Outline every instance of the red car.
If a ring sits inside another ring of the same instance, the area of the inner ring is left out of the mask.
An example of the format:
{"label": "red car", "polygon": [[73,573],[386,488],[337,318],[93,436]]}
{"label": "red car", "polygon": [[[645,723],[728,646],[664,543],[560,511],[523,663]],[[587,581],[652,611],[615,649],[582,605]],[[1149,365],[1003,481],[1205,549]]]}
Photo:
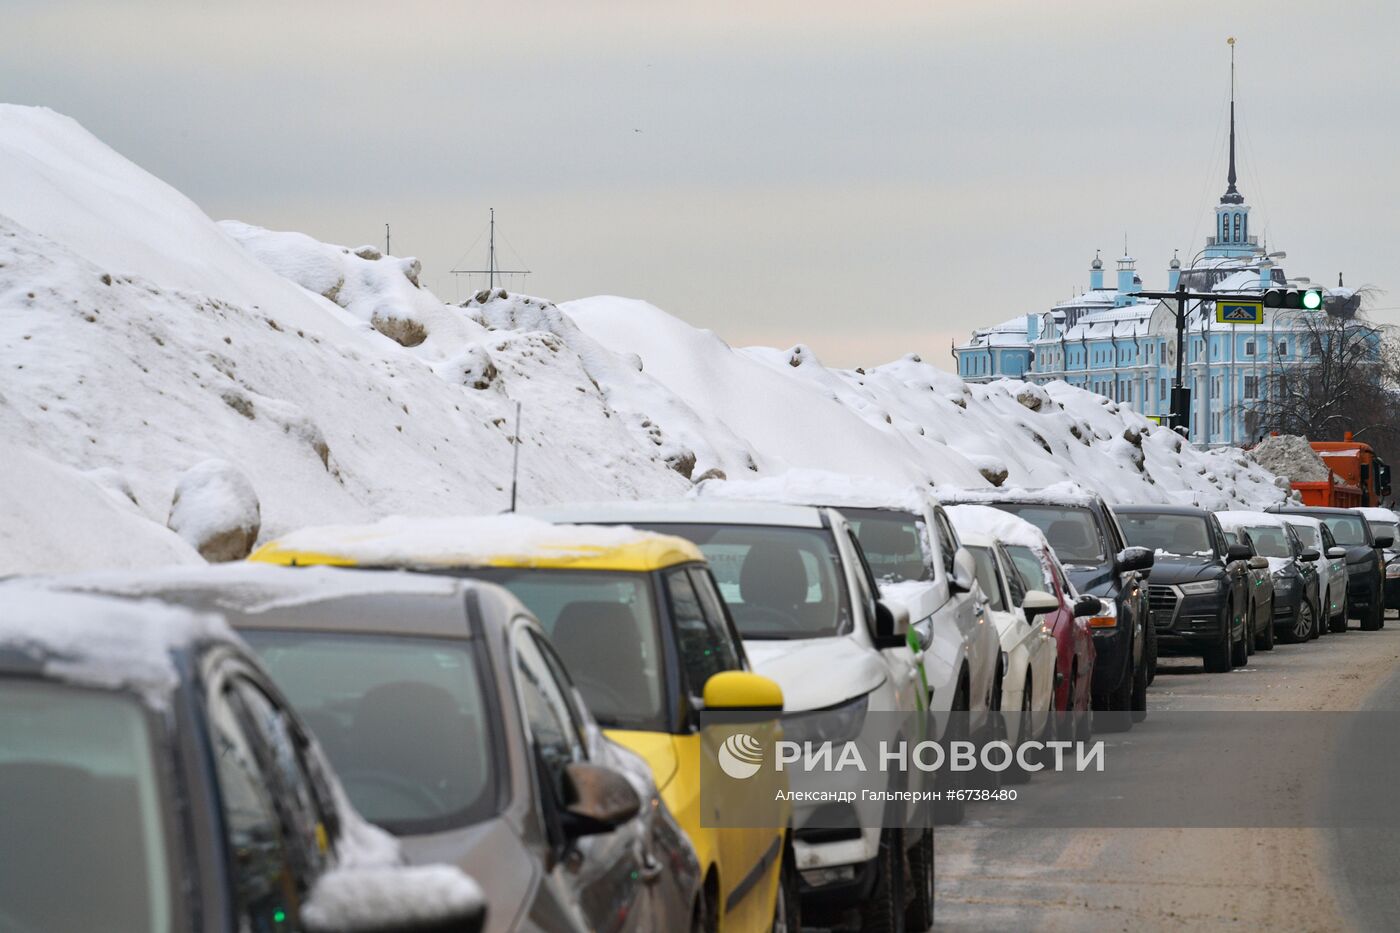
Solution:
{"label": "red car", "polygon": [[1065,717],[1057,717],[1062,739],[1088,740],[1092,732],[1091,688],[1095,651],[1091,630],[1093,617],[1112,614],[1097,597],[1076,595],[1054,553],[1043,539],[1037,547],[1008,543],[1006,547],[1027,589],[1042,590],[1055,596],[1060,604],[1058,609],[1043,616],[1042,621],[1052,631],[1057,643],[1056,678],[1054,693],[1054,709],[1061,713],[1072,713],[1073,735],[1066,735]]}

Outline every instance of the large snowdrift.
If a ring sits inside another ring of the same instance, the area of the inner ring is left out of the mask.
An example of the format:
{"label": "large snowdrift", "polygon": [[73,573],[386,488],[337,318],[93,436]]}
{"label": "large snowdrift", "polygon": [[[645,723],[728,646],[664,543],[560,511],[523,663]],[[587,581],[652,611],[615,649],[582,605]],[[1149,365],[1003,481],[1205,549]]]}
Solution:
{"label": "large snowdrift", "polygon": [[1103,399],[1063,386],[1045,390],[1016,382],[972,387],[912,356],[866,372],[827,369],[805,348],[739,350],[642,302],[600,297],[562,305],[501,290],[480,293],[461,306],[444,303],[419,285],[418,262],[229,221],[216,225],[186,198],[111,150],[68,118],[37,108],[0,106],[0,506],[0,574],[199,560],[166,526],[176,485],[187,470],[209,459],[223,460],[249,480],[261,512],[260,542],[305,525],[369,521],[389,515],[491,514],[508,504],[516,402],[523,404],[519,499],[530,506],[580,499],[678,496],[708,477],[753,478],[805,467],[905,484],[1041,486],[1071,477],[1117,501],[1177,501],[1257,507],[1280,497],[1272,477],[1234,452],[1203,453]]}

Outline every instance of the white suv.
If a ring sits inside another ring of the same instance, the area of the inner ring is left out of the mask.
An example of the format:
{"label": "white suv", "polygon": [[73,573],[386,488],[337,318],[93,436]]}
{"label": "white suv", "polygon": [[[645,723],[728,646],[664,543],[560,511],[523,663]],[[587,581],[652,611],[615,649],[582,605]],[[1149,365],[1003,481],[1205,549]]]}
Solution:
{"label": "white suv", "polygon": [[[899,712],[918,718],[926,703],[918,666],[908,646],[908,615],[881,604],[877,585],[850,524],[836,509],[762,503],[697,499],[654,502],[622,502],[556,507],[532,512],[551,521],[633,526],[688,538],[704,551],[755,671],[776,680],[783,689],[786,714],[821,710],[825,715],[809,720],[814,733],[800,737],[785,718],[788,740],[841,743],[858,738],[868,712]],[[859,910],[868,929],[898,928],[895,917],[907,917],[910,928],[927,929],[933,922],[933,838],[922,803],[908,802],[896,821],[908,829],[864,825],[853,810],[836,818],[831,808],[850,804],[799,802],[794,802],[794,850],[802,881],[803,918],[814,917],[819,925],[839,924],[847,910]],[[850,770],[821,774],[823,790],[845,781],[856,794],[870,787],[871,775]],[[932,774],[909,769],[907,791],[933,790]],[[802,791],[803,770],[791,771],[794,791]],[[905,878],[913,881],[906,912]]]}
{"label": "white suv", "polygon": [[[997,708],[1001,648],[996,627],[991,623],[974,591],[976,568],[971,555],[962,548],[956,531],[946,513],[922,488],[821,474],[814,471],[797,471],[776,481],[706,483],[699,487],[700,497],[750,501],[765,498],[797,504],[838,508],[848,521],[879,584],[882,597],[907,609],[917,638],[909,643],[917,663],[921,665],[929,708],[935,715],[938,739],[944,740],[951,713],[967,716],[963,726],[974,736],[982,734],[989,722],[988,712]],[[962,802],[941,800],[937,809],[940,822],[958,822],[963,816]]]}

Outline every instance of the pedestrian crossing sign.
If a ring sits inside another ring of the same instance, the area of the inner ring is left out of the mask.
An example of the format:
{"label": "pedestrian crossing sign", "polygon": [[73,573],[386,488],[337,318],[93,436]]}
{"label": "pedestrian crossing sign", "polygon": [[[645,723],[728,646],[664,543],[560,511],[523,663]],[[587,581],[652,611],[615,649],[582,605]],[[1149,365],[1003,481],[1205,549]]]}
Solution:
{"label": "pedestrian crossing sign", "polygon": [[1216,319],[1218,323],[1231,324],[1263,324],[1263,305],[1261,301],[1222,301],[1216,302]]}

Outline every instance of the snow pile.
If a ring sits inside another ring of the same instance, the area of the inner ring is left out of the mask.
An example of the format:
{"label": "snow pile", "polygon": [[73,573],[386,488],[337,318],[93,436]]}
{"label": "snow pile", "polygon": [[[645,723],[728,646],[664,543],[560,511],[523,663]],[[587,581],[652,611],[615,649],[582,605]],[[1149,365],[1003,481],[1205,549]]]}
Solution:
{"label": "snow pile", "polygon": [[241,560],[251,552],[261,524],[258,500],[250,482],[236,467],[223,460],[210,459],[197,464],[182,475],[176,486],[167,525],[210,562]]}
{"label": "snow pile", "polygon": [[[417,262],[230,221],[216,225],[180,194],[124,159],[68,119],[40,108],[0,107],[0,407],[0,497],[19,501],[0,528],[0,574],[191,560],[196,553],[165,528],[180,477],[204,460],[222,460],[247,479],[240,529],[257,501],[262,542],[302,526],[404,515],[482,514],[508,504],[512,456],[519,442],[522,507],[565,501],[679,497],[703,479],[757,479],[809,468],[906,487],[1031,488],[1075,479],[1114,502],[1170,502],[1261,507],[1282,497],[1273,477],[1237,451],[1202,452],[1113,403],[1073,388],[1006,382],[974,387],[912,355],[866,372],[829,369],[807,348],[740,350],[643,302],[600,297],[556,306],[547,300],[487,289],[461,305],[446,304],[420,285]],[[518,440],[515,435],[516,402],[524,406]]]}
{"label": "snow pile", "polygon": [[[0,472],[30,492],[0,486],[0,501],[21,500],[0,525],[0,574],[192,560],[194,553],[165,529],[176,484],[187,469],[212,457],[230,462],[248,478],[260,503],[263,539],[312,523],[367,520],[393,513],[448,514],[497,511],[509,502],[515,401],[524,404],[520,458],[520,501],[679,495],[690,485],[666,460],[664,447],[639,440],[639,429],[610,406],[578,354],[550,333],[495,330],[414,287],[397,264],[333,252],[346,267],[368,266],[369,283],[346,273],[347,309],[284,278],[233,240],[185,198],[135,167],[66,118],[38,109],[0,106],[0,371]],[[410,350],[374,330],[370,297],[429,328],[425,342]],[[129,490],[125,506],[103,490]],[[475,367],[471,385],[453,376]],[[15,463],[41,463],[33,473]]]}
{"label": "snow pile", "polygon": [[1289,435],[1270,435],[1249,451],[1249,456],[1264,468],[1292,482],[1329,482],[1331,470],[1304,437]]}
{"label": "snow pile", "polygon": [[[1195,504],[1212,509],[1240,503],[1260,508],[1283,498],[1274,477],[1233,449],[1204,451],[1191,447],[1176,434],[1107,399],[1064,384],[1041,387],[1013,380],[973,386],[913,355],[867,371],[828,369],[807,347],[733,349],[709,331],[695,329],[642,301],[602,297],[566,303],[561,308],[592,338],[617,353],[637,355],[645,369],[708,423],[728,425],[733,440],[710,436],[715,465],[732,479],[811,468],[896,483],[964,489],[1037,488],[1075,480],[1112,502]],[[668,428],[663,412],[654,420]]]}
{"label": "snow pile", "polygon": [[483,517],[412,518],[393,516],[365,526],[340,525],[304,528],[263,546],[251,559],[277,563],[300,554],[312,554],[365,567],[388,566],[425,567],[551,564],[586,561],[606,551],[648,544],[698,554],[693,545],[681,539],[623,527],[579,525],[559,526],[537,518],[511,514]]}

